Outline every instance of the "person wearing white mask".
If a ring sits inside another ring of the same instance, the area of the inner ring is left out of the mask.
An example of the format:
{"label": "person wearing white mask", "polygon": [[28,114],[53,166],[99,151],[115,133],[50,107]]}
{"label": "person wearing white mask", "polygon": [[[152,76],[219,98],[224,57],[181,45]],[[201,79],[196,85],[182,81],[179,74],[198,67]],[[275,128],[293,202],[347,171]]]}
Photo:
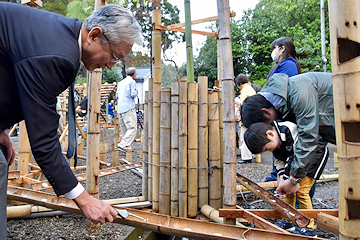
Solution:
{"label": "person wearing white mask", "polygon": [[[270,48],[272,51],[271,56],[275,64],[271,69],[268,74],[267,79],[269,79],[273,74],[278,73],[282,73],[286,74],[290,77],[297,75],[301,73],[301,67],[298,60],[294,44],[292,40],[288,37],[281,37],[271,42]],[[271,174],[263,182],[277,181],[276,170],[273,163],[273,168]]]}

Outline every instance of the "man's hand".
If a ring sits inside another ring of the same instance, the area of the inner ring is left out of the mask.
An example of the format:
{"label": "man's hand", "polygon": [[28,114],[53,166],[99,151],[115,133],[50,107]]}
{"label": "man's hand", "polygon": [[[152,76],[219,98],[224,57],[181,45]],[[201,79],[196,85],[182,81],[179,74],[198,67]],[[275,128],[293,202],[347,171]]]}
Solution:
{"label": "man's hand", "polygon": [[99,223],[112,222],[117,213],[110,205],[95,198],[91,196],[85,191],[73,200],[75,201],[75,202],[80,209],[89,220],[95,223]]}
{"label": "man's hand", "polygon": [[295,195],[298,190],[299,190],[300,186],[300,184],[298,183],[295,185],[288,180],[283,180],[278,182],[280,183],[279,184],[276,190],[280,194],[282,193],[287,195],[285,196],[291,196]]}
{"label": "man's hand", "polygon": [[15,151],[12,145],[12,143],[10,139],[10,137],[7,131],[2,131],[4,132],[0,133],[0,145],[1,145],[5,146],[6,150],[6,159],[8,164],[10,165],[14,162],[15,156]]}

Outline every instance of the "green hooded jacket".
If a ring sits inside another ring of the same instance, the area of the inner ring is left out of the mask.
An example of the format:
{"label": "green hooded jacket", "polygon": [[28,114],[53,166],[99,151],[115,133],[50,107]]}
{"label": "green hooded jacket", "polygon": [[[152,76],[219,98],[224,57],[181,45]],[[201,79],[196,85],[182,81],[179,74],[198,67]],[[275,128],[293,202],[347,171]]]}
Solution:
{"label": "green hooded jacket", "polygon": [[[281,97],[283,101],[274,108],[282,115],[281,118],[286,120],[295,119],[299,134],[295,149],[295,157],[291,167],[290,173],[295,176],[301,178],[306,176],[312,162],[315,161],[315,150],[318,143],[319,131],[319,127],[324,126],[332,126],[335,130],[334,113],[333,100],[332,77],[331,73],[313,72],[301,74],[289,78],[286,74],[274,74],[263,87],[261,91],[275,94]],[[335,138],[330,142],[335,143]]]}

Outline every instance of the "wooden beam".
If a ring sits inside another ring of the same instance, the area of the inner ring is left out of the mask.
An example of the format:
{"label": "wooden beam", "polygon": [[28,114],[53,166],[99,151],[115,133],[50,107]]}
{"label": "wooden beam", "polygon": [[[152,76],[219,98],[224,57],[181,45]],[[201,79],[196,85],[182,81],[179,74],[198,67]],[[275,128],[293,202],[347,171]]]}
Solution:
{"label": "wooden beam", "polygon": [[[243,218],[245,219],[256,226],[261,229],[264,229],[276,232],[284,233],[288,233],[287,231],[273,224],[251,212],[246,209],[244,209],[239,206],[236,207],[242,210],[243,210]],[[225,209],[228,210],[233,210],[231,209]]]}
{"label": "wooden beam", "polygon": [[[215,37],[218,35],[215,33],[202,31],[192,30],[192,33],[195,34],[210,36]],[[166,26],[159,25],[155,25],[155,29],[157,30],[166,31]],[[174,28],[169,31],[181,32],[185,33],[185,29],[181,28]]]}
{"label": "wooden beam", "polygon": [[325,213],[320,212],[318,216],[317,223],[317,227],[321,228],[339,235],[339,218]]}
{"label": "wooden beam", "polygon": [[[333,216],[337,217],[338,215],[338,210],[336,209],[298,209],[298,211],[304,215],[309,218],[318,218],[318,214],[323,213],[327,213],[325,214]],[[267,209],[248,209],[245,211],[247,211],[256,215],[262,218],[266,218],[277,219],[283,218],[283,215],[273,209],[269,210]],[[219,209],[219,211],[220,217],[233,218],[243,218],[244,213],[244,209]]]}
{"label": "wooden beam", "polygon": [[[218,16],[212,16],[214,17],[210,17],[196,20],[192,21],[191,22],[192,25],[199,24],[211,21],[215,21],[218,20]],[[166,26],[166,30],[170,30],[178,28],[181,28],[185,26],[185,23],[176,23],[178,24],[174,24]],[[231,12],[230,15],[230,17],[234,17],[236,16],[236,12]]]}

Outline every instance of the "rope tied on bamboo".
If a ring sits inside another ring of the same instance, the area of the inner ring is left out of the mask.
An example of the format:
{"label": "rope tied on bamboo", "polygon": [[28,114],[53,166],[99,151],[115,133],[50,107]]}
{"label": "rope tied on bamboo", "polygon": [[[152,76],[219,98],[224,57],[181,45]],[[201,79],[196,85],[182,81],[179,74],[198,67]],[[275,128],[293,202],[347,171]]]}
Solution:
{"label": "rope tied on bamboo", "polygon": [[160,164],[150,163],[147,161],[141,160],[142,163],[154,166],[167,168],[180,169],[195,169],[208,170],[209,172],[209,174],[211,174],[213,173],[213,169],[223,169],[223,167],[221,166],[204,167],[181,167],[168,165],[164,165]]}

